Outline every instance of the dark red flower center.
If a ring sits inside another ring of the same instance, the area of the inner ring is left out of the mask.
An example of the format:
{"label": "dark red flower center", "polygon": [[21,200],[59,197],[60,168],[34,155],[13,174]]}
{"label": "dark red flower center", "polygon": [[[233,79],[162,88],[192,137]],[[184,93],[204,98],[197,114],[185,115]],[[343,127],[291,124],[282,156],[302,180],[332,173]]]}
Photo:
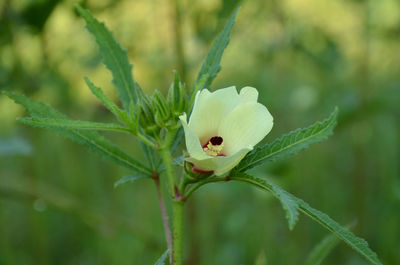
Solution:
{"label": "dark red flower center", "polygon": [[208,141],[210,141],[212,145],[221,145],[223,141],[223,138],[219,136],[215,136],[213,137]]}
{"label": "dark red flower center", "polygon": [[220,152],[223,150],[223,138],[220,136],[214,136],[202,146],[203,150],[205,151],[207,155],[214,156],[226,156]]}

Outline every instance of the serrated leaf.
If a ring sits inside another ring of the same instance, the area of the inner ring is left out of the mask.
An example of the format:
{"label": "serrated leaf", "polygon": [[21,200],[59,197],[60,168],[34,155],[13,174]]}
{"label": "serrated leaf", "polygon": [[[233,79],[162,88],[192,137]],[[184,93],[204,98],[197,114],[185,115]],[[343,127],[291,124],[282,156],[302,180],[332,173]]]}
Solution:
{"label": "serrated leaf", "polygon": [[321,122],[317,122],[306,128],[295,130],[268,144],[256,148],[250,152],[248,154],[239,164],[235,169],[239,171],[245,171],[264,162],[271,161],[289,156],[297,153],[309,147],[311,144],[318,143],[326,139],[333,134],[333,130],[337,123],[338,108],[336,107],[327,119]]}
{"label": "serrated leaf", "polygon": [[[230,34],[233,26],[235,22],[235,18],[240,8],[237,8],[233,13],[226,23],[222,31],[215,40],[208,54],[206,59],[202,65],[201,69],[196,80],[195,85],[196,89],[199,90],[206,87],[209,88],[212,82],[218,73],[221,69],[220,62],[224,51],[228,44],[230,40]],[[208,78],[205,80],[203,80],[203,86],[196,86],[196,84],[200,83],[204,77],[205,76]],[[196,94],[197,91],[192,90],[191,96]]]}
{"label": "serrated leaf", "polygon": [[318,244],[313,248],[308,257],[304,265],[320,265],[321,263],[340,241],[340,240],[337,236],[333,234],[329,234]]}
{"label": "serrated leaf", "polygon": [[133,182],[139,179],[144,178],[150,178],[149,175],[128,175],[123,177],[114,183],[114,188],[115,188],[122,184],[129,182]]}
{"label": "serrated leaf", "polygon": [[95,86],[90,80],[88,77],[84,77],[84,79],[87,85],[91,91],[104,105],[108,110],[116,116],[119,120],[124,122],[127,114],[122,110],[102,91],[100,87]]}
{"label": "serrated leaf", "polygon": [[77,5],[76,6],[77,10],[87,23],[87,28],[94,36],[98,45],[100,52],[102,55],[104,64],[111,72],[113,77],[112,81],[118,91],[118,95],[122,103],[125,110],[129,110],[129,105],[138,102],[138,96],[132,74],[132,66],[129,62],[127,53],[114,38],[111,32],[106,27],[104,23],[100,23],[97,19],[93,17],[89,11]]}
{"label": "serrated leaf", "polygon": [[154,265],[164,265],[169,252],[169,250],[168,248],[156,262]]}
{"label": "serrated leaf", "polygon": [[66,129],[89,130],[107,130],[125,132],[130,132],[130,130],[117,124],[109,123],[103,123],[95,122],[64,119],[39,118],[17,118],[21,122],[33,126],[45,128],[55,128],[53,129],[61,128]]}
{"label": "serrated leaf", "polygon": [[[140,174],[146,174],[151,175],[152,171],[144,166],[102,136],[96,132],[71,129],[57,128],[53,128],[54,131],[77,142],[77,143],[82,144],[102,157]],[[27,97],[9,92],[2,92],[17,103],[23,106],[33,118],[39,118],[61,119],[65,120],[69,118],[44,103],[35,101]]]}
{"label": "serrated leaf", "polygon": [[313,208],[308,204],[302,200],[287,192],[273,184],[269,180],[257,178],[242,172],[232,171],[229,179],[245,182],[255,186],[259,188],[270,192],[279,199],[281,198],[277,196],[276,190],[277,188],[294,202],[298,205],[297,208],[304,213],[316,221],[334,234],[355,250],[373,264],[379,265],[383,264],[379,260],[375,252],[370,249],[367,242],[363,239],[354,235],[354,234],[342,226],[332,219],[326,214],[320,211]]}
{"label": "serrated leaf", "polygon": [[274,192],[275,192],[276,196],[280,201],[286,213],[286,217],[288,221],[289,229],[292,230],[296,224],[298,220],[299,213],[297,209],[298,205],[296,201],[293,200],[291,196],[288,196],[286,192],[285,192],[277,186],[272,186]]}
{"label": "serrated leaf", "polygon": [[[326,236],[313,248],[308,257],[304,265],[318,265],[322,263],[322,262],[328,255],[340,242],[340,240],[336,235],[331,233]],[[352,223],[354,224],[347,225],[346,228],[349,229],[356,223]]]}
{"label": "serrated leaf", "polygon": [[262,179],[256,178],[248,174],[234,171],[231,173],[231,177],[239,176],[243,178],[243,176],[247,180],[251,181],[251,184],[258,183],[259,185],[258,187],[271,192],[275,197],[279,199],[285,212],[288,223],[289,229],[292,230],[297,222],[299,215],[298,207],[299,207],[298,203],[286,192],[279,187],[275,185],[266,182]]}

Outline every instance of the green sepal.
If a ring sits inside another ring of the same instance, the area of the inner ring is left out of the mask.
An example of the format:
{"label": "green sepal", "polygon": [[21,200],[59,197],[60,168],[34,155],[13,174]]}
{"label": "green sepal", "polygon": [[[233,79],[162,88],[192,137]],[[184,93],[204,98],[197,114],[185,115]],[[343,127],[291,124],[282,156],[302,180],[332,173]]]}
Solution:
{"label": "green sepal", "polygon": [[193,168],[193,164],[190,163],[184,160],[182,155],[183,163],[183,167],[185,171],[186,174],[185,175],[188,179],[193,180],[197,180],[197,181],[205,179],[210,177],[213,176],[213,172],[212,171],[208,172],[202,172],[194,171]]}
{"label": "green sepal", "polygon": [[138,133],[139,125],[140,112],[141,108],[140,104],[131,104],[129,107],[129,111],[127,115],[126,123],[133,132],[135,134],[137,134]]}
{"label": "green sepal", "polygon": [[170,110],[167,104],[167,102],[165,98],[159,90],[155,90],[152,97],[152,105],[154,109],[153,110],[155,113],[155,120],[156,124],[160,127],[165,127],[165,126],[168,121],[170,117]]}
{"label": "green sepal", "polygon": [[187,104],[187,95],[185,86],[181,82],[179,74],[175,70],[174,72],[174,80],[169,89],[167,99],[169,106],[170,104],[171,111],[174,117],[175,118],[179,117],[183,112],[185,112]]}
{"label": "green sepal", "polygon": [[148,134],[153,135],[157,133],[158,127],[155,123],[155,114],[151,99],[148,95],[143,92],[139,91],[140,96],[139,109],[140,109],[139,118],[139,124],[142,129]]}

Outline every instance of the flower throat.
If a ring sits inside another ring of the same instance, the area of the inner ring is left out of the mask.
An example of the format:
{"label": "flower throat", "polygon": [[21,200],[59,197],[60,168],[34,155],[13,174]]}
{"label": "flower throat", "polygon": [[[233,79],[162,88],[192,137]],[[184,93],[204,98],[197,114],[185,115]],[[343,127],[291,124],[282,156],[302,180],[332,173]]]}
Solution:
{"label": "flower throat", "polygon": [[206,154],[210,156],[225,156],[221,153],[223,146],[223,138],[220,136],[213,136],[204,146],[203,144],[203,149]]}

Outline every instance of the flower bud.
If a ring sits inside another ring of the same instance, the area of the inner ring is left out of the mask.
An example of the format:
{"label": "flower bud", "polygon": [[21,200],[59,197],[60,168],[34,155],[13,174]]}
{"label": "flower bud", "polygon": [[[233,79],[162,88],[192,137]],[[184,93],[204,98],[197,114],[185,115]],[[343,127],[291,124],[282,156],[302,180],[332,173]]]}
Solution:
{"label": "flower bud", "polygon": [[165,127],[170,117],[170,110],[168,107],[167,102],[165,98],[159,90],[155,90],[155,91],[152,97],[152,104],[154,109],[155,115],[155,120],[156,124],[160,127]]}
{"label": "flower bud", "polygon": [[175,70],[174,73],[174,81],[171,85],[169,89],[167,99],[170,106],[170,108],[174,117],[178,117],[184,112],[187,105],[187,95],[185,87],[181,82],[180,78],[177,72]]}

